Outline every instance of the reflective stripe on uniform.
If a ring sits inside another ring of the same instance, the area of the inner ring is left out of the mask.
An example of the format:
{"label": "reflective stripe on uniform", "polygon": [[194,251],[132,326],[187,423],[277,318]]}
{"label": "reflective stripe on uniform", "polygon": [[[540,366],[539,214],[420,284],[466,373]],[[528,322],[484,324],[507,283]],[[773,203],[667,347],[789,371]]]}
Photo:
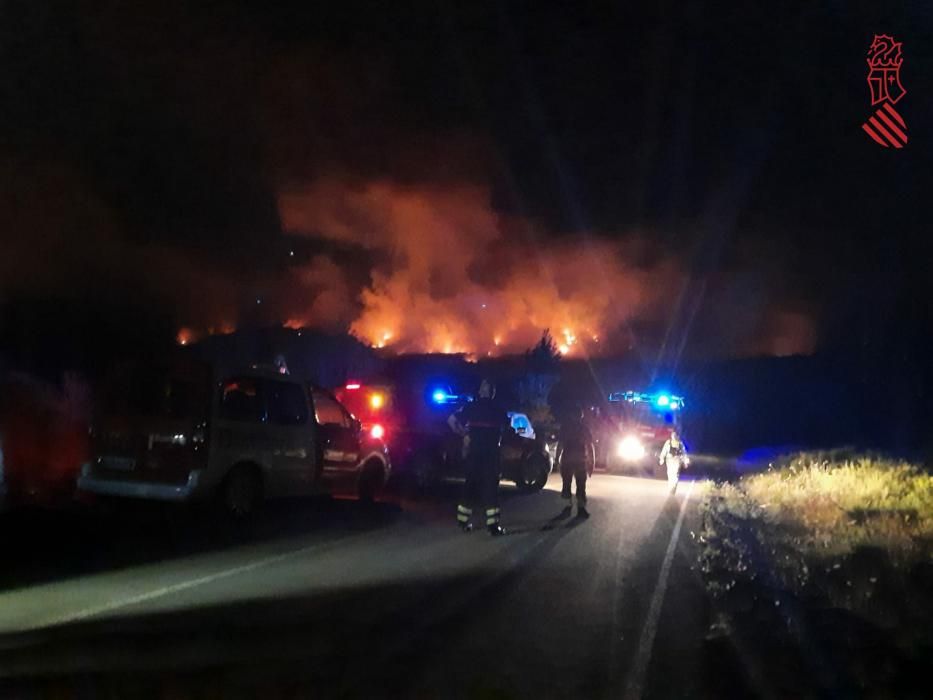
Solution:
{"label": "reflective stripe on uniform", "polygon": [[498,515],[500,512],[500,508],[496,507],[492,508],[490,508],[486,509],[486,514],[487,516]]}
{"label": "reflective stripe on uniform", "polygon": [[500,517],[500,508],[496,507],[486,509],[486,525],[489,526],[498,524]]}
{"label": "reflective stripe on uniform", "polygon": [[466,506],[462,505],[458,505],[458,513],[461,514],[471,515],[472,513],[472,509]]}
{"label": "reflective stripe on uniform", "polygon": [[465,523],[469,522],[470,518],[470,516],[462,513],[458,513],[457,516],[457,521],[461,523]]}

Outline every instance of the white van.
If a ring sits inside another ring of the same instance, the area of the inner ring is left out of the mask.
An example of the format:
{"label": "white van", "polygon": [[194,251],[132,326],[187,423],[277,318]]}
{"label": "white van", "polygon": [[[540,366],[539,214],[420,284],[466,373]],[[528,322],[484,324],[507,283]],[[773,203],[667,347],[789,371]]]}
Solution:
{"label": "white van", "polygon": [[190,364],[168,370],[127,368],[116,373],[102,390],[99,417],[94,421],[92,459],[83,466],[78,482],[79,490],[100,495],[183,502],[216,497],[230,513],[243,517],[256,509],[264,499],[312,494],[351,481],[361,499],[372,500],[388,479],[391,467],[387,449],[382,440],[362,430],[360,425],[328,391],[281,373],[253,369],[217,375],[206,365]]}

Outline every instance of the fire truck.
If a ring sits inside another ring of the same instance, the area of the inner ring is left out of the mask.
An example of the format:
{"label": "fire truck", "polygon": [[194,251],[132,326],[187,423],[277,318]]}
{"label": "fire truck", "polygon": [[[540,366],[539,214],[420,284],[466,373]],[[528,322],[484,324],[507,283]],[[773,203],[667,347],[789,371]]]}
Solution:
{"label": "fire truck", "polygon": [[594,436],[597,442],[597,465],[610,471],[647,471],[660,473],[658,465],[658,456],[664,443],[674,430],[681,432],[685,401],[683,396],[665,392],[654,393],[631,391],[609,393],[607,406],[598,418]]}
{"label": "fire truck", "polygon": [[[434,381],[397,383],[377,380],[371,383],[351,381],[333,391],[338,400],[361,422],[363,429],[384,440],[388,446],[395,473],[422,490],[444,480],[462,478],[465,470],[461,438],[450,430],[446,419],[460,407],[474,398],[470,395],[458,392],[448,384]],[[510,414],[512,429],[503,434],[500,456],[501,479],[514,482],[521,490],[534,491],[543,488],[552,469],[552,459],[542,436],[536,436],[528,418],[523,414]]]}

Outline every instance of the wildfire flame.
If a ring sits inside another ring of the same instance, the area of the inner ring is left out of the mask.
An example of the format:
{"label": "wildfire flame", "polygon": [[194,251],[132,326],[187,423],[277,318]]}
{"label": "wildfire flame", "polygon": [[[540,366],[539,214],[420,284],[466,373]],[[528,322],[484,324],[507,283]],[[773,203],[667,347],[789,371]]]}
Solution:
{"label": "wildfire flame", "polygon": [[[559,352],[572,358],[626,351],[641,341],[631,328],[644,327],[646,319],[662,329],[656,342],[663,343],[663,328],[670,322],[684,278],[679,262],[635,236],[612,239],[578,232],[571,241],[538,230],[531,221],[502,215],[491,207],[489,191],[476,185],[403,185],[381,180],[350,183],[324,177],[296,191],[279,194],[279,211],[285,230],[293,236],[323,237],[343,251],[354,253],[349,263],[329,254],[289,256],[288,274],[263,292],[263,312],[278,314],[286,327],[298,330],[309,327],[347,330],[371,347],[393,352],[457,353],[471,359],[525,351],[536,343],[545,329],[551,329]],[[757,352],[798,351],[809,320],[787,320],[778,339],[764,335]],[[178,343],[191,343],[194,335],[187,327],[179,332]],[[360,280],[359,260],[369,260],[368,281]]]}
{"label": "wildfire flame", "polygon": [[475,185],[405,186],[383,181],[357,183],[323,179],[304,189],[279,196],[279,210],[286,229],[295,234],[307,232],[366,250],[378,261],[359,297],[360,309],[350,323],[350,332],[371,346],[401,352],[463,353],[481,355],[521,351],[536,343],[545,328],[557,329],[560,352],[591,352],[597,338],[625,331],[625,322],[658,301],[659,292],[669,288],[658,277],[678,273],[672,262],[661,259],[650,268],[634,265],[622,244],[594,237],[584,246],[558,242],[536,230],[528,221],[502,216],[491,207],[489,191]]}

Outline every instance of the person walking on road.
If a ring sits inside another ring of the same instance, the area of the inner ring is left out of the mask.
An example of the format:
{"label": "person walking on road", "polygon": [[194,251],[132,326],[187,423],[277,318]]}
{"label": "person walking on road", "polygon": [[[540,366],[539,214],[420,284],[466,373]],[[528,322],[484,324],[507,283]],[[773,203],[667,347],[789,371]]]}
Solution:
{"label": "person walking on road", "polygon": [[679,436],[676,430],[673,430],[668,440],[664,443],[659,458],[659,465],[666,466],[668,482],[670,489],[670,493],[675,493],[681,469],[686,468],[689,464],[689,459],[687,455],[686,448]]}
{"label": "person walking on road", "polygon": [[561,497],[568,501],[565,512],[570,513],[572,495],[571,491],[572,481],[576,479],[576,497],[578,517],[585,518],[589,516],[586,506],[586,481],[595,463],[595,445],[591,432],[584,422],[584,414],[581,408],[561,427],[558,451],[558,458],[563,485]]}
{"label": "person walking on road", "polygon": [[484,379],[480,386],[476,400],[466,404],[448,418],[448,424],[452,430],[463,438],[466,467],[466,481],[462,498],[457,510],[457,521],[463,532],[470,532],[473,528],[471,521],[474,507],[483,509],[486,527],[491,536],[499,536],[507,533],[500,525],[501,513],[498,501],[499,473],[499,455],[502,431],[509,425],[508,415],[495,400],[495,385]]}

